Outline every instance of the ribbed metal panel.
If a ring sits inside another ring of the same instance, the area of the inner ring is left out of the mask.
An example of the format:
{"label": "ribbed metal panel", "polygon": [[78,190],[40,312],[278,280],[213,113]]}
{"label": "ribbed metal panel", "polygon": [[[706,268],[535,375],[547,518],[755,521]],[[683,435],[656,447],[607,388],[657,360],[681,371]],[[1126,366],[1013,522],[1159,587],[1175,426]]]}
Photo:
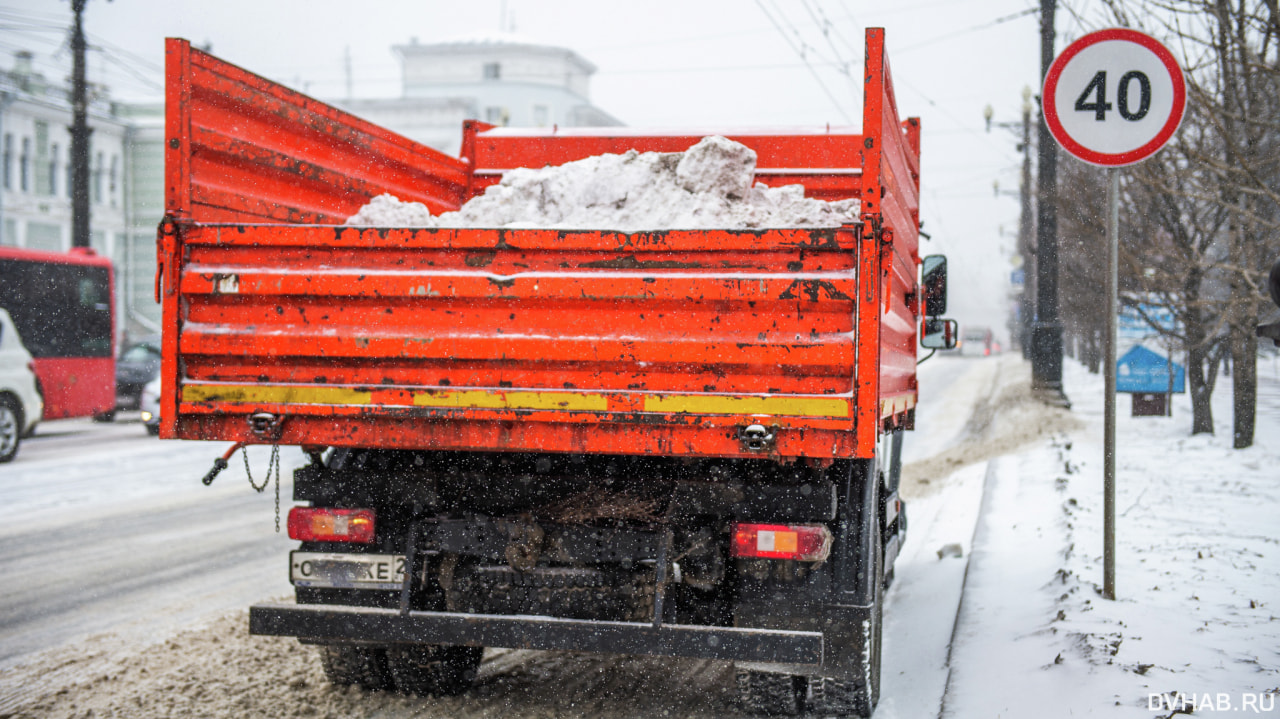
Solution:
{"label": "ribbed metal panel", "polygon": [[456,209],[462,200],[468,176],[465,163],[192,48],[185,40],[170,39],[167,44],[167,130],[166,161],[170,187],[166,209],[171,216],[210,222],[340,223],[377,195],[388,191],[404,200],[424,202],[436,212]]}
{"label": "ribbed metal panel", "polygon": [[[187,257],[178,283],[183,311],[179,352],[184,373],[181,412],[245,415],[265,408],[286,415],[330,416],[351,413],[407,417],[564,422],[607,422],[736,425],[758,421],[782,427],[849,426],[854,360],[852,332],[855,288],[853,230],[643,233],[464,230],[397,230],[259,225],[199,227],[184,238]],[[423,425],[420,442],[429,447],[433,425]]]}

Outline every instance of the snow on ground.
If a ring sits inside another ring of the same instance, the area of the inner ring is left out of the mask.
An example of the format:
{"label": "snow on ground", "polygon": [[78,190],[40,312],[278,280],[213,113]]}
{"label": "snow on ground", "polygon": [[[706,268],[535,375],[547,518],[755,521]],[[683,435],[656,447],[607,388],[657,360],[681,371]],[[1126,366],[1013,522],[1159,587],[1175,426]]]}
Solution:
{"label": "snow on ground", "polygon": [[500,182],[456,211],[433,217],[423,203],[403,202],[389,193],[375,197],[346,223],[350,225],[406,227],[483,227],[638,230],[712,228],[783,228],[834,227],[855,220],[860,206],[858,199],[829,202],[804,197],[801,184],[775,188],[753,183],[757,154],[746,146],[719,136],[708,136],[683,153],[635,152],[599,155],[557,166],[536,169],[520,168],[508,171]]}
{"label": "snow on ground", "polygon": [[[1030,392],[1030,367],[1013,353],[990,358],[942,358],[936,368],[920,372],[921,407],[918,416],[921,421],[916,431],[907,434],[901,494],[908,500],[930,494],[939,483],[946,483],[950,474],[960,468],[1014,452],[1053,434],[1077,430],[1082,425],[1075,416],[1046,406]],[[930,381],[951,378],[959,384],[958,391],[939,393]],[[927,407],[932,395],[940,398],[940,407]]]}
{"label": "snow on ground", "polygon": [[[1172,418],[1129,418],[1127,397],[1119,398],[1118,602],[1101,598],[1101,380],[1068,361],[1064,380],[1074,407],[1070,413],[1038,404],[1027,393],[1027,366],[1013,356],[990,359],[1000,380],[938,454],[912,462],[910,529],[887,600],[882,697],[875,719],[1034,717],[1169,717],[1179,708],[1201,716],[1280,716],[1280,620],[1280,523],[1274,519],[1280,487],[1280,366],[1260,365],[1257,447],[1230,450],[1230,382],[1215,391],[1216,437],[1190,437],[1187,399],[1178,396]],[[106,634],[37,655],[27,663],[0,671],[0,715],[14,719],[104,717],[603,717],[739,717],[732,701],[732,668],[724,662],[488,649],[476,687],[461,698],[420,698],[329,687],[313,650],[290,639],[247,636],[244,610],[206,620],[159,643],[121,643],[119,635]]]}
{"label": "snow on ground", "polygon": [[979,462],[957,472],[933,493],[908,502],[909,537],[895,564],[895,578],[886,597],[883,633],[881,700],[875,719],[912,719],[936,716],[946,688],[950,640],[964,582],[974,526],[978,514],[983,480],[988,470],[988,462]]}
{"label": "snow on ground", "polygon": [[914,431],[906,433],[902,461],[909,464],[932,457],[964,440],[968,434],[967,428],[972,416],[971,411],[974,406],[984,403],[1002,379],[1000,370],[1008,371],[1013,355],[977,359],[950,354],[937,354],[916,367],[920,395],[916,410]]}
{"label": "snow on ground", "polygon": [[1131,418],[1128,396],[1117,400],[1117,601],[1102,598],[1102,380],[1069,361],[1064,374],[1066,390],[1085,429],[1061,434],[1045,445],[997,460],[988,482],[956,632],[943,717],[1019,717],[1042,716],[1169,717],[1175,712],[1206,716],[1280,716],[1280,520],[1280,373],[1272,361],[1260,363],[1258,424],[1254,448],[1231,450],[1230,382],[1221,380],[1214,396],[1215,436],[1189,436],[1190,410],[1186,395],[1175,397],[1173,418]]}

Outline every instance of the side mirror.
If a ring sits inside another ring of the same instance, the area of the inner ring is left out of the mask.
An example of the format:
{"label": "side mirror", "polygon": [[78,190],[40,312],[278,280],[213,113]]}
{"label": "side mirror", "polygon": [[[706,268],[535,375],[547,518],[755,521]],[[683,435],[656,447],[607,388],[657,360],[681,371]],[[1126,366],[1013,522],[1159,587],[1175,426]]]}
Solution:
{"label": "side mirror", "polygon": [[923,324],[923,330],[920,345],[927,349],[953,349],[957,346],[958,332],[958,325],[956,320],[950,319],[927,318]]}
{"label": "side mirror", "polygon": [[924,315],[931,317],[936,317],[945,314],[947,305],[947,260],[945,256],[939,255],[930,255],[923,258],[922,281],[922,288],[924,304]]}

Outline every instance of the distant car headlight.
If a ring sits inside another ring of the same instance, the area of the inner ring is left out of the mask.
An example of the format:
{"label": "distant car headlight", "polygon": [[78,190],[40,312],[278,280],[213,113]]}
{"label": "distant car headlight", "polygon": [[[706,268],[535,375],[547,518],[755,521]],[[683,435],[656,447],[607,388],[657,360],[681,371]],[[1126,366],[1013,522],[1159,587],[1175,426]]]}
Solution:
{"label": "distant car headlight", "polygon": [[143,422],[149,422],[153,419],[153,414],[148,411],[141,411],[141,418]]}

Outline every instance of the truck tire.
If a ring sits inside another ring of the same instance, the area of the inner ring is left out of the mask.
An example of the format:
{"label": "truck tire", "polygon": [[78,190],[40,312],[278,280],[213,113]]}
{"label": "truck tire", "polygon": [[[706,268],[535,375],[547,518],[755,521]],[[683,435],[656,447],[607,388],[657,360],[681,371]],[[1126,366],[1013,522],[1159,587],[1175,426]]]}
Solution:
{"label": "truck tire", "polygon": [[[821,677],[810,677],[808,683],[807,710],[818,716],[853,717],[871,717],[879,698],[883,608],[885,580],[884,569],[883,545],[878,541],[875,550],[875,594],[870,622],[868,648],[860,657],[860,680],[849,680]],[[880,537],[877,531],[871,536]]]}
{"label": "truck tire", "polygon": [[736,673],[739,706],[748,714],[772,716],[794,716],[800,714],[803,704],[805,678],[788,674],[772,673],[740,669]]}
{"label": "truck tire", "polygon": [[331,683],[337,685],[355,685],[370,691],[390,690],[394,686],[388,668],[386,652],[385,648],[348,645],[325,645],[320,648],[321,661],[325,673]]}
{"label": "truck tire", "polygon": [[419,695],[450,696],[461,693],[470,687],[475,677],[482,658],[483,647],[437,645],[406,645],[387,648],[388,666],[396,688],[402,693]]}

